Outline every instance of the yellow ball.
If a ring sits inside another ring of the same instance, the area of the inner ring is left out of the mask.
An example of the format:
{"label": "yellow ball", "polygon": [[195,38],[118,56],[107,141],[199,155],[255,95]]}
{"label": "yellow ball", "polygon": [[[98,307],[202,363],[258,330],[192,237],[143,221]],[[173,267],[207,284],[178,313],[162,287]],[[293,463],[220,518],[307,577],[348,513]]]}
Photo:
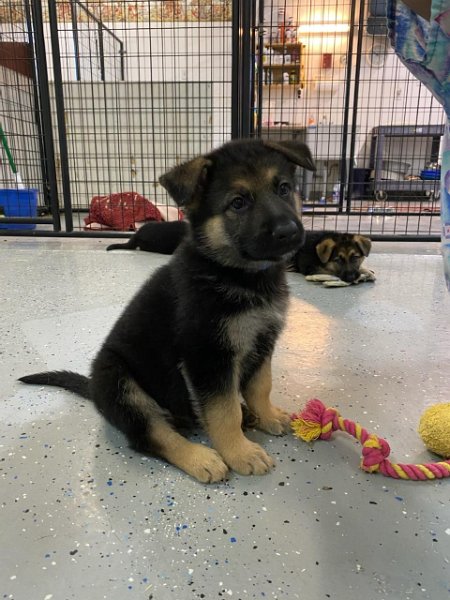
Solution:
{"label": "yellow ball", "polygon": [[450,458],[450,403],[443,403],[430,406],[423,414],[419,423],[419,434],[425,444],[427,449],[445,458]]}

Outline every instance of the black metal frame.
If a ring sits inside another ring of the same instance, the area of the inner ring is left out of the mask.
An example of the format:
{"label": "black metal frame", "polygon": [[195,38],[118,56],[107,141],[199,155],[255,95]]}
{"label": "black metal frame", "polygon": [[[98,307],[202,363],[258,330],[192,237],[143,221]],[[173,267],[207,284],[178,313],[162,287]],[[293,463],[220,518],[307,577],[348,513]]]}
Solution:
{"label": "black metal frame", "polygon": [[[69,237],[73,235],[77,237],[92,236],[92,232],[74,232],[73,223],[73,209],[71,199],[71,191],[65,119],[65,111],[61,65],[61,57],[58,36],[57,10],[55,1],[48,0],[48,9],[55,82],[55,97],[62,184],[63,206],[65,221],[65,232],[62,231],[57,180],[50,91],[44,30],[42,4],[31,0],[25,0],[24,4],[28,42],[32,54],[33,84],[35,108],[35,119],[39,134],[42,179],[45,208],[51,212],[51,217],[2,217],[2,224],[22,224],[53,225],[53,231],[29,230],[1,230],[1,236],[41,236],[45,237],[60,236]],[[100,57],[101,80],[105,81],[105,70],[103,46],[103,36],[106,31],[119,45],[120,67],[121,80],[124,80],[124,43],[88,9],[78,0],[71,0],[71,9],[75,55],[76,80],[81,81],[80,58],[76,13],[77,7],[84,11],[97,25],[98,36],[101,44]]]}
{"label": "black metal frame", "polygon": [[119,44],[120,68],[122,82],[125,78],[125,73],[124,58],[125,54],[123,41],[109,28],[91,11],[83,4],[78,0],[71,0],[70,4],[71,8],[71,17],[74,45],[76,77],[77,81],[81,81],[80,50],[78,28],[77,8],[83,11],[97,26],[97,32],[99,44],[100,69],[101,81],[105,81],[105,62],[103,37],[105,32]]}
{"label": "black metal frame", "polygon": [[[354,176],[353,164],[354,164],[356,141],[356,134],[358,118],[358,106],[359,90],[364,24],[365,0],[360,0],[358,30],[355,70],[355,79],[352,118],[349,160],[350,167],[348,177],[346,175],[346,160],[341,160],[341,182],[347,181],[346,208],[347,213],[351,213],[352,192],[353,188]],[[343,135],[342,157],[346,157],[348,126],[348,114],[350,106],[346,95],[345,118],[346,118]],[[348,66],[347,73],[348,75],[346,87],[347,91],[350,92],[351,85],[351,58],[353,50],[353,36],[350,35],[348,55]],[[340,191],[339,206],[340,210],[343,211],[345,188],[341,185]],[[352,2],[351,22],[350,26],[352,32],[355,22],[355,18],[356,2]]]}
{"label": "black metal frame", "polygon": [[253,134],[254,126],[253,120],[254,108],[254,87],[256,79],[253,68],[253,57],[255,53],[255,30],[256,0],[233,0],[232,67],[232,94],[233,98],[232,107],[232,138],[247,138]]}
{"label": "black metal frame", "polygon": [[[56,5],[52,0],[48,1],[51,38],[51,49],[55,72],[55,96],[59,151],[61,159],[61,174],[65,231],[61,231],[57,184],[50,98],[41,3],[26,0],[27,24],[35,58],[36,120],[41,133],[42,175],[44,185],[45,203],[50,209],[52,218],[31,218],[19,217],[2,219],[3,223],[53,224],[54,231],[30,230],[2,230],[1,235],[84,237],[129,237],[127,233],[100,231],[74,231],[73,220],[74,210],[71,199],[71,188],[65,119],[65,112]],[[261,137],[262,125],[261,101],[263,94],[263,32],[264,0],[232,0],[232,77],[231,138]],[[359,18],[356,17],[356,0],[352,1],[350,19],[351,32],[357,27],[355,64],[353,65],[354,36],[349,36],[346,61],[342,149],[341,156],[349,156],[349,170],[345,159],[340,161],[340,180],[345,184],[340,187],[337,209],[340,214],[350,214],[352,209],[352,192],[354,180],[353,161],[355,156],[358,96],[364,26],[364,0],[360,3]],[[78,0],[71,0],[71,13],[75,54],[75,66],[76,80],[81,82],[80,49],[77,24],[77,9],[84,10],[98,27],[98,38],[102,47],[104,31],[119,43],[120,75],[124,81],[124,43]],[[372,239],[391,241],[439,241],[439,236],[416,234],[410,235],[371,234]],[[105,81],[104,53],[100,50],[100,80]],[[329,215],[327,211],[315,210],[314,215]],[[372,212],[361,212],[357,215],[372,215]],[[352,99],[351,82],[355,82]],[[406,216],[417,213],[402,213]]]}
{"label": "black metal frame", "polygon": [[62,186],[64,212],[66,227],[66,231],[71,232],[73,229],[73,220],[72,215],[70,174],[68,164],[68,159],[67,136],[65,120],[65,108],[64,101],[60,51],[58,35],[56,3],[49,0],[48,4],[52,53],[54,70],[56,110],[58,130],[58,136],[61,164]]}
{"label": "black metal frame", "polygon": [[[366,0],[362,0],[357,5],[356,0],[352,0],[350,7],[348,44],[346,49],[345,66],[345,87],[342,114],[342,140],[340,144],[340,164],[339,168],[340,180],[339,198],[337,203],[326,210],[314,204],[312,212],[305,214],[314,217],[349,216],[390,217],[428,217],[428,212],[415,212],[410,210],[395,212],[389,207],[384,210],[377,208],[359,209],[354,198],[356,145],[360,116],[363,112],[359,103],[360,98],[362,63],[364,56],[364,38],[366,30]],[[259,137],[269,135],[275,139],[279,136],[285,140],[289,130],[294,131],[295,127],[280,128],[274,127],[272,132],[262,126],[262,99],[267,90],[270,95],[270,85],[263,85],[263,54],[264,4],[268,5],[273,12],[275,2],[260,0],[257,27],[259,43],[255,56],[258,74],[255,89],[255,99],[254,106],[257,111],[255,134]],[[437,233],[422,234],[418,232],[410,234],[369,233],[372,239],[407,241],[439,241],[441,236]],[[382,40],[386,39],[387,32],[386,27],[382,32]],[[273,26],[271,21],[271,31],[273,31]],[[288,3],[285,1],[285,10]],[[412,183],[410,188],[414,190]]]}
{"label": "black metal frame", "polygon": [[[61,232],[61,223],[58,202],[58,194],[56,173],[55,152],[52,131],[52,123],[46,53],[41,3],[28,0],[25,4],[27,8],[27,23],[30,45],[34,50],[35,61],[33,61],[33,68],[35,88],[36,119],[40,133],[42,157],[42,169],[44,193],[48,194],[45,202],[50,208],[52,216],[52,222],[56,233]],[[46,219],[36,219],[31,222],[46,224]],[[13,220],[9,222],[17,223],[30,221]]]}

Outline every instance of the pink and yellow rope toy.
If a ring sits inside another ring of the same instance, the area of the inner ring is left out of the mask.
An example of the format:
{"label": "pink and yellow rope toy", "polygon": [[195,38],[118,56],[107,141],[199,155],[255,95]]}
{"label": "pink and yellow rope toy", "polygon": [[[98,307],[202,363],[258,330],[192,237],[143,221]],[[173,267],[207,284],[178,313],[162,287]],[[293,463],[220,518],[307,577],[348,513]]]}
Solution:
{"label": "pink and yellow rope toy", "polygon": [[386,476],[406,480],[432,480],[450,477],[450,460],[440,462],[424,464],[397,464],[389,461],[390,447],[387,441],[375,435],[370,433],[359,424],[341,417],[338,411],[333,408],[327,408],[318,398],[309,401],[304,409],[298,415],[294,414],[291,418],[291,424],[295,435],[304,441],[311,442],[318,439],[329,440],[333,432],[339,430],[348,433],[357,439],[363,445],[361,467],[365,471],[371,473],[380,472]]}

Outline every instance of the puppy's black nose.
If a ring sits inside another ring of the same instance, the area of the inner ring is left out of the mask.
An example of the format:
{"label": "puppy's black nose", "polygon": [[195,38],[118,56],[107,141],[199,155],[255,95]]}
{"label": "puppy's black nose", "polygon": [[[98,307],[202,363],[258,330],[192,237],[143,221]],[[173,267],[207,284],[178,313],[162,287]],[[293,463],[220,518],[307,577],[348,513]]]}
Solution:
{"label": "puppy's black nose", "polygon": [[296,223],[292,219],[290,221],[284,224],[280,224],[275,227],[272,232],[272,236],[274,240],[282,242],[284,241],[288,241],[295,236],[299,234],[299,229]]}
{"label": "puppy's black nose", "polygon": [[340,277],[342,280],[348,283],[352,283],[354,281],[358,278],[359,274],[358,272],[345,272],[347,273],[343,273]]}

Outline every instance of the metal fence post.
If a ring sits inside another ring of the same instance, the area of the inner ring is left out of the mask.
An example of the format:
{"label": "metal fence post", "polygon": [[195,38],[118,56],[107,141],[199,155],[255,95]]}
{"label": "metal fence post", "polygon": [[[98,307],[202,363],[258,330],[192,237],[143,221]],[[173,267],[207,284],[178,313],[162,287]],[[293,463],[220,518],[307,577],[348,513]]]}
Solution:
{"label": "metal fence post", "polygon": [[65,112],[60,50],[58,35],[58,25],[56,4],[53,0],[48,0],[48,6],[51,41],[51,46],[53,61],[56,109],[58,129],[59,144],[61,164],[61,168],[63,199],[66,229],[69,232],[73,231],[73,221],[71,197],[70,174],[69,170],[67,140],[65,120]]}
{"label": "metal fence post", "polygon": [[40,2],[31,2],[31,12],[28,13],[32,22],[34,34],[34,45],[35,61],[34,70],[37,89],[40,125],[39,129],[42,133],[42,143],[41,147],[43,154],[42,160],[43,166],[44,188],[53,218],[54,230],[60,233],[61,229],[55,161],[55,155],[49,91],[49,85],[43,24],[42,6]]}

